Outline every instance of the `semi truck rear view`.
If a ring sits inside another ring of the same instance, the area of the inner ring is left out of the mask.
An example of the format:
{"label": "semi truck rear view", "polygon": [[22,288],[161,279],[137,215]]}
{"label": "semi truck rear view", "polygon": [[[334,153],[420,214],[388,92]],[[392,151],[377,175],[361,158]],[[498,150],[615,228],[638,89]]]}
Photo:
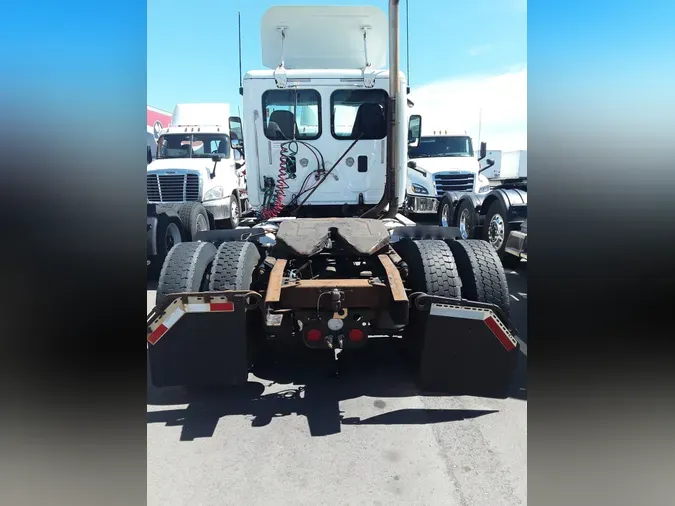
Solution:
{"label": "semi truck rear view", "polygon": [[[243,144],[246,150],[248,195],[256,220],[249,229],[198,231],[193,240],[176,245],[164,260],[158,284],[156,306],[147,318],[147,338],[152,382],[157,386],[182,385],[234,385],[246,382],[257,352],[270,341],[297,343],[323,353],[357,353],[376,337],[402,340],[406,353],[418,360],[422,386],[437,391],[452,391],[479,385],[506,387],[517,362],[519,344],[509,318],[509,295],[504,272],[495,250],[483,241],[460,240],[455,229],[436,226],[419,226],[397,213],[406,196],[408,133],[405,78],[398,68],[398,1],[389,1],[389,17],[376,7],[271,7],[261,20],[262,60],[267,69],[248,72],[243,79]],[[389,70],[384,69],[389,45]]]}

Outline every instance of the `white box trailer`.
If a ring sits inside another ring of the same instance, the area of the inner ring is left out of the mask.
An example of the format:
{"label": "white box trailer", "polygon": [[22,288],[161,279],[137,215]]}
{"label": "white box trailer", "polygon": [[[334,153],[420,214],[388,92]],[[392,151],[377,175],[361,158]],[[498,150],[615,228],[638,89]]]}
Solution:
{"label": "white box trailer", "polygon": [[[492,150],[487,152],[485,159],[481,160],[481,169],[486,169],[481,173],[490,180],[519,179],[527,178],[527,150],[516,150],[510,151]],[[493,165],[489,166],[490,160],[494,161]]]}
{"label": "white box trailer", "polygon": [[514,151],[502,152],[501,163],[496,179],[519,179],[527,177],[527,150],[518,150]]}
{"label": "white box trailer", "polygon": [[146,142],[149,153],[148,160],[148,164],[152,162],[155,159],[157,151],[157,142],[160,132],[170,124],[172,117],[172,113],[158,108],[154,107],[148,105],[146,114],[147,120],[147,125]]}

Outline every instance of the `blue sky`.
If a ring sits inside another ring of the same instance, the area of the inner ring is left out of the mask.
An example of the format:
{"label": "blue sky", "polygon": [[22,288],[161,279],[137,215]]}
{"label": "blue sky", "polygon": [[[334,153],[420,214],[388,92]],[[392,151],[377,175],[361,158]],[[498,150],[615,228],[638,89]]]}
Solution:
{"label": "blue sky", "polygon": [[[238,84],[237,13],[241,12],[242,34],[242,72],[261,68],[259,19],[268,7],[285,3],[265,0],[234,1],[216,0],[192,0],[188,3],[176,0],[148,0],[147,23],[147,104],[170,111],[177,102],[227,102],[239,105]],[[457,2],[445,0],[409,0],[410,56],[410,75],[412,88],[470,76],[494,76],[525,67],[527,54],[526,23],[526,2],[522,0],[477,0]],[[387,11],[387,0],[356,0],[308,1],[296,0],[287,4],[375,5]],[[405,49],[405,0],[401,1],[401,48]],[[405,51],[401,67],[406,68]],[[180,19],[180,28],[175,24]]]}

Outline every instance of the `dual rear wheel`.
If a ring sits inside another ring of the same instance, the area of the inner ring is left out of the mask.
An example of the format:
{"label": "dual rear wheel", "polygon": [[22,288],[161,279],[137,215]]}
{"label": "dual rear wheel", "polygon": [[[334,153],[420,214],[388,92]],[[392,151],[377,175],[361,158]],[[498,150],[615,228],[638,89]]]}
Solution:
{"label": "dual rear wheel", "polygon": [[260,259],[260,255],[254,244],[249,242],[224,242],[217,249],[211,242],[184,242],[173,247],[167,256],[160,274],[156,296],[156,305],[164,303],[170,294],[185,292],[239,290],[246,290],[250,289],[254,279],[254,273]]}
{"label": "dual rear wheel", "polygon": [[[509,392],[514,364],[518,359],[517,355],[505,355],[496,337],[487,337],[483,326],[472,319],[450,321],[431,316],[429,312],[411,309],[409,323],[404,332],[402,342],[404,355],[414,368],[419,368],[421,388],[447,392],[505,397]],[[505,273],[498,255],[489,243],[481,240],[408,240],[395,247],[410,269],[406,284],[414,292],[422,292],[434,296],[462,299],[496,305],[507,317],[510,309],[510,296]],[[439,311],[445,311],[441,305]]]}
{"label": "dual rear wheel", "polygon": [[510,307],[508,286],[504,269],[497,253],[488,242],[472,239],[466,240],[407,240],[397,244],[396,248],[409,267],[408,286],[414,292],[422,292],[443,297],[462,298],[478,302],[495,304],[508,316]]}

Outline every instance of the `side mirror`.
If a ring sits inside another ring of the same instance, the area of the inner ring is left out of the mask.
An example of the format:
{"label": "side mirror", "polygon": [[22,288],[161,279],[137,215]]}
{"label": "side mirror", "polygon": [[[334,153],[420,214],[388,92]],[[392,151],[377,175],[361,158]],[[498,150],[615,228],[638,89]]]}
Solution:
{"label": "side mirror", "polygon": [[147,164],[153,163],[151,162],[153,161],[151,149],[148,145],[147,150]]}
{"label": "side mirror", "polygon": [[237,162],[239,161],[235,162],[235,169],[237,170],[241,169],[244,165],[244,163],[242,162]]}
{"label": "side mirror", "polygon": [[216,154],[214,155],[212,155],[211,159],[214,163],[218,162],[222,160],[222,155]]}
{"label": "side mirror", "polygon": [[481,142],[480,149],[480,153],[479,160],[481,160],[486,157],[487,153],[487,147],[485,142]]}
{"label": "side mirror", "polygon": [[232,149],[241,150],[243,149],[243,131],[242,122],[240,118],[234,116],[229,118],[230,141],[230,145]]}
{"label": "side mirror", "polygon": [[408,133],[408,145],[414,147],[418,145],[420,140],[421,132],[421,125],[422,119],[420,115],[411,115],[409,120]]}
{"label": "side mirror", "polygon": [[409,162],[408,160],[407,166],[412,169],[415,169],[417,165],[415,161],[414,160],[410,160]]}

